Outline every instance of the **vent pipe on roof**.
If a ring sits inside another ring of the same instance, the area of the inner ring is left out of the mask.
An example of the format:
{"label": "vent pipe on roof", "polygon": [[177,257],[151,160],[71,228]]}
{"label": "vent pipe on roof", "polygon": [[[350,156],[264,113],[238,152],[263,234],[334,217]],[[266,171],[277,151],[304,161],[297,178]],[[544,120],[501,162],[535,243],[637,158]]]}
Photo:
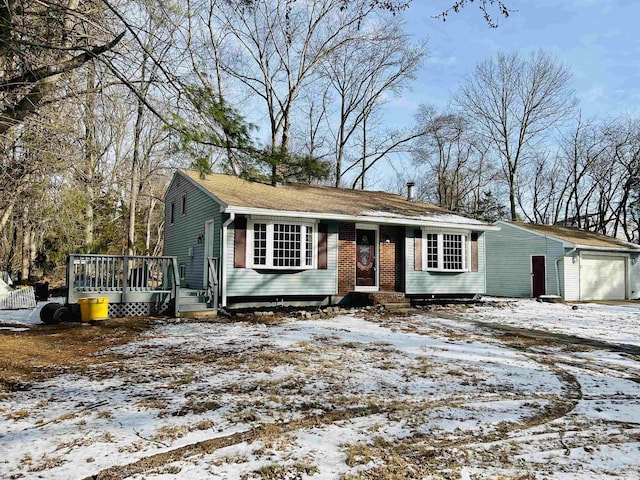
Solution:
{"label": "vent pipe on roof", "polygon": [[405,185],[407,185],[407,200],[409,201],[413,201],[415,200],[414,193],[414,189],[415,183],[413,182],[409,182]]}

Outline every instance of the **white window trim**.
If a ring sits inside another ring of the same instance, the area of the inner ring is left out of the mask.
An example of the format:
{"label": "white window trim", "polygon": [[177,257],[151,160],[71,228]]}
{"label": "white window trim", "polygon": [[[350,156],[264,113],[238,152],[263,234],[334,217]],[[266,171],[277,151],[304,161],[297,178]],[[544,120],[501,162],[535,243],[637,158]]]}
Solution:
{"label": "white window trim", "polygon": [[[267,270],[310,270],[317,269],[318,241],[318,222],[305,222],[288,218],[255,216],[251,216],[247,221],[246,238],[246,264],[248,268]],[[300,225],[302,227],[312,227],[312,248],[311,265],[305,265],[306,253],[306,248],[305,235],[301,234],[301,266],[273,266],[273,228],[274,224]],[[267,239],[266,265],[254,264],[254,224],[267,224]]]}
{"label": "white window trim", "polygon": [[[422,227],[421,231],[422,235],[422,271],[446,273],[459,273],[470,272],[471,244],[471,231],[467,230],[439,229]],[[444,234],[462,235],[462,269],[444,269]],[[427,241],[426,234],[437,234],[437,244],[438,268],[428,268]]]}

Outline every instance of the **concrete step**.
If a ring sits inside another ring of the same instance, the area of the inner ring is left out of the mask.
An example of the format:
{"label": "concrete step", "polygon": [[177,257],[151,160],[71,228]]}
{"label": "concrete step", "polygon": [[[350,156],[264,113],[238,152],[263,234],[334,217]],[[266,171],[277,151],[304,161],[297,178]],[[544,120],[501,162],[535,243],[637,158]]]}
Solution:
{"label": "concrete step", "polygon": [[408,309],[412,309],[411,304],[408,302],[393,302],[391,303],[384,303],[378,304],[384,306],[385,310],[394,311],[399,311]]}
{"label": "concrete step", "polygon": [[373,305],[383,304],[400,303],[408,303],[405,294],[403,292],[387,291],[382,291],[378,292],[372,292],[368,294],[368,298],[369,298]]}
{"label": "concrete step", "polygon": [[178,317],[180,318],[197,319],[201,319],[216,318],[218,314],[216,310],[208,309],[209,310],[197,311],[183,311],[179,312]]}

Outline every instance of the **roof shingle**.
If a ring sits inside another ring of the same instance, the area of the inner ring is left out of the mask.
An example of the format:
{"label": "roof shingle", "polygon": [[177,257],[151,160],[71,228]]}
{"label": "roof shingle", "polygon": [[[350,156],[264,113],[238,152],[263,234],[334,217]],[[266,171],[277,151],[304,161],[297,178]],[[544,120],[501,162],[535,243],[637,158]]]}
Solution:
{"label": "roof shingle", "polygon": [[355,190],[321,186],[297,185],[285,185],[273,186],[261,183],[248,181],[237,177],[219,174],[210,174],[201,179],[198,172],[187,170],[179,170],[185,175],[205,189],[228,206],[298,212],[319,213],[354,216],[374,216],[424,218],[435,219],[442,217],[441,221],[472,224],[483,224],[476,220],[463,217],[440,207],[430,204],[417,201],[409,201],[403,196],[384,192]]}
{"label": "roof shingle", "polygon": [[624,248],[629,249],[640,249],[640,246],[629,243],[615,238],[592,232],[581,230],[577,228],[554,225],[547,225],[533,224],[521,222],[512,222],[512,223],[539,233],[547,235],[578,245],[597,247]]}

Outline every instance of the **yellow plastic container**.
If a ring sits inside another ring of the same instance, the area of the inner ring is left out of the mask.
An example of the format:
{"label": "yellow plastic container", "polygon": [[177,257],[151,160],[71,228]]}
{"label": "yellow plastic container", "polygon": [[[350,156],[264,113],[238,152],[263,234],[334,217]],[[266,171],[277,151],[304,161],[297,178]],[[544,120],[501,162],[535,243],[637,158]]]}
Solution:
{"label": "yellow plastic container", "polygon": [[78,303],[80,306],[81,320],[84,322],[88,322],[92,320],[100,320],[108,318],[108,309],[109,303],[107,297],[97,297],[93,298],[87,298],[79,299]]}

